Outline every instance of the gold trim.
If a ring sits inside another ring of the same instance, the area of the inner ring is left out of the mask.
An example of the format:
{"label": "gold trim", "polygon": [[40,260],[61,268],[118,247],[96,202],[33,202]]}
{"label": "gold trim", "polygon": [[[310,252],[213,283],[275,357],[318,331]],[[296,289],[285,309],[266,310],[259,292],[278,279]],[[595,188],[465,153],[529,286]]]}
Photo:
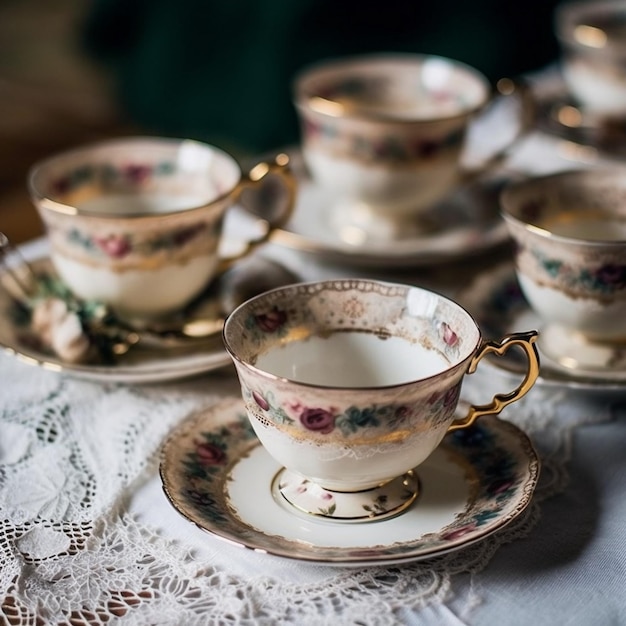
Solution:
{"label": "gold trim", "polygon": [[539,375],[540,367],[539,356],[536,344],[539,333],[535,330],[522,333],[515,333],[507,335],[499,342],[492,341],[484,342],[470,361],[467,373],[471,374],[475,372],[480,360],[488,354],[494,354],[502,357],[512,346],[518,346],[522,348],[528,359],[526,374],[520,385],[510,392],[505,394],[496,394],[490,403],[483,405],[470,405],[466,417],[456,421],[448,428],[448,432],[468,427],[474,423],[479,417],[487,415],[497,415],[507,406],[525,396],[535,383]]}

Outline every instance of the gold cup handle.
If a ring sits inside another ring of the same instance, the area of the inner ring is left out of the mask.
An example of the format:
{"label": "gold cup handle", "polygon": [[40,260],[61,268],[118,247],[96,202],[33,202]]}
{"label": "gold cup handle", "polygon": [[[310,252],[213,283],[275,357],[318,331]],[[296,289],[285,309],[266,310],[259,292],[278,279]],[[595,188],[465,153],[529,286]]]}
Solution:
{"label": "gold cup handle", "polygon": [[496,394],[490,403],[483,405],[471,405],[465,417],[452,423],[447,432],[469,427],[480,417],[486,415],[495,415],[501,412],[504,407],[522,398],[533,386],[539,374],[539,356],[535,343],[539,334],[535,331],[529,331],[520,333],[513,333],[505,336],[500,342],[490,341],[484,342],[473,357],[467,371],[468,375],[474,373],[480,360],[488,354],[504,355],[508,350],[515,346],[520,346],[524,351],[528,360],[526,374],[523,380],[517,388],[507,394]]}
{"label": "gold cup handle", "polygon": [[290,167],[290,159],[287,154],[279,153],[272,160],[258,162],[248,173],[243,175],[242,179],[234,192],[233,202],[239,199],[246,190],[258,190],[269,175],[277,176],[286,195],[284,207],[276,217],[264,218],[254,214],[265,227],[263,234],[256,238],[246,241],[241,251],[231,256],[221,258],[219,267],[216,273],[218,274],[226,270],[235,262],[250,254],[262,244],[268,241],[273,232],[283,226],[290,218],[294,208],[298,186],[297,179]]}

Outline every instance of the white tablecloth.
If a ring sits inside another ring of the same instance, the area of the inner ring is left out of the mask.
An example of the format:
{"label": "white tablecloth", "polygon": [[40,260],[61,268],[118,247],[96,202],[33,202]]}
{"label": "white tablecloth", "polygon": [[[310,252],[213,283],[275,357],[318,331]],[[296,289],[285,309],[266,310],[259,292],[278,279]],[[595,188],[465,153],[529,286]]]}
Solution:
{"label": "white tablecloth", "polygon": [[[509,526],[471,547],[431,560],[402,565],[358,568],[328,568],[251,552],[226,543],[198,529],[175,512],[164,495],[157,472],[160,446],[169,431],[191,413],[239,392],[232,367],[178,382],[140,385],[82,381],[26,364],[0,353],[0,596],[5,623],[14,624],[276,624],[544,624],[577,625],[626,623],[626,424],[619,394],[575,392],[569,388],[536,387],[527,398],[502,413],[530,434],[544,464],[539,485],[529,509]],[[536,133],[521,144],[510,163],[531,172],[543,173],[582,164],[567,158],[573,147]],[[453,292],[460,279],[492,263],[485,257],[470,262],[414,272],[379,274],[385,277]],[[287,263],[304,279],[376,273],[317,263],[315,258],[271,245],[262,253]],[[485,398],[491,388],[507,386],[492,369],[469,378],[464,391],[470,397]],[[46,246],[41,240],[25,248],[27,255],[38,255]]]}

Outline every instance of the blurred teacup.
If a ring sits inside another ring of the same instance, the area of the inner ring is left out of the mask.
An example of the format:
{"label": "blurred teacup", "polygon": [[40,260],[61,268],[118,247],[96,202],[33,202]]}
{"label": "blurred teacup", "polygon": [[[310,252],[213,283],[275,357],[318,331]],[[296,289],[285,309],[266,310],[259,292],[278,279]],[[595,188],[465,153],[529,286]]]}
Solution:
{"label": "blurred teacup", "polygon": [[611,352],[626,342],[626,167],[615,167],[563,172],[516,182],[505,188],[501,197],[502,213],[516,245],[516,272],[522,290],[532,308],[546,324],[541,329],[540,348],[543,354],[570,368],[610,368],[619,365],[609,357]]}
{"label": "blurred teacup", "polygon": [[[51,248],[51,258],[60,277],[78,297],[105,303],[122,316],[137,318],[161,316],[178,310],[202,292],[215,275],[268,239],[272,231],[289,219],[297,184],[289,169],[286,155],[278,155],[273,162],[260,163],[245,175],[233,157],[216,147],[186,139],[132,137],[106,141],[58,154],[34,166],[29,175],[29,190],[46,228]],[[280,179],[288,192],[284,208],[263,207],[275,217],[270,223],[263,219],[263,233],[244,242],[237,254],[221,259],[219,250],[225,214],[237,201],[243,190],[258,187],[269,173]]]}
{"label": "blurred teacup", "polygon": [[584,111],[600,118],[626,117],[626,4],[622,2],[585,0],[562,4],[555,10],[555,30],[562,49],[561,67],[568,89]]}
{"label": "blurred teacup", "polygon": [[[452,191],[461,181],[486,169],[485,163],[471,172],[463,163],[470,124],[495,98],[488,80],[477,70],[460,62],[438,56],[411,54],[379,54],[326,61],[301,71],[294,81],[294,99],[301,123],[302,148],[304,159],[314,182],[327,191],[333,205],[329,208],[333,225],[360,227],[368,234],[381,239],[404,237],[408,231],[421,231],[426,228],[419,220],[419,216]],[[529,99],[523,98],[524,105],[518,113],[519,134],[525,130],[530,114]],[[491,166],[503,156],[505,146],[487,160]]]}
{"label": "blurred teacup", "polygon": [[[335,519],[353,520],[376,519],[398,513],[412,503],[418,489],[414,471],[437,447],[447,432],[471,425],[479,416],[495,414],[527,393],[539,374],[534,332],[511,334],[499,342],[485,341],[473,318],[456,302],[430,291],[406,285],[356,279],[300,283],[270,291],[242,303],[227,319],[223,330],[225,345],[236,367],[248,416],[259,439],[270,455],[283,467],[275,479],[275,491],[298,510]],[[487,406],[470,406],[461,418],[456,412],[464,375],[473,372],[482,358],[489,353],[503,354],[512,347],[521,347],[529,358],[525,378],[513,392],[496,395]]]}

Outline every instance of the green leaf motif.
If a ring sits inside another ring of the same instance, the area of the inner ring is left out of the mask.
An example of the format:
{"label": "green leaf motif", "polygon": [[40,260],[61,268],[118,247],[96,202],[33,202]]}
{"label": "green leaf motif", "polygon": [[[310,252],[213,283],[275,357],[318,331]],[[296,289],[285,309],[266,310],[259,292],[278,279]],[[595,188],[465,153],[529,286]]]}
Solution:
{"label": "green leaf motif", "polygon": [[333,516],[336,510],[336,505],[334,502],[332,505],[327,508],[326,509],[322,508],[319,509],[319,513],[326,516]]}
{"label": "green leaf motif", "polygon": [[337,417],[336,424],[344,433],[356,433],[358,429],[366,427],[375,427],[380,425],[380,421],[377,417],[378,410],[375,406],[362,409],[352,406],[345,411],[345,413]]}
{"label": "green leaf motif", "polygon": [[560,270],[562,266],[562,262],[555,260],[546,259],[542,261],[542,265],[547,272],[550,276],[555,277],[558,275]]}

